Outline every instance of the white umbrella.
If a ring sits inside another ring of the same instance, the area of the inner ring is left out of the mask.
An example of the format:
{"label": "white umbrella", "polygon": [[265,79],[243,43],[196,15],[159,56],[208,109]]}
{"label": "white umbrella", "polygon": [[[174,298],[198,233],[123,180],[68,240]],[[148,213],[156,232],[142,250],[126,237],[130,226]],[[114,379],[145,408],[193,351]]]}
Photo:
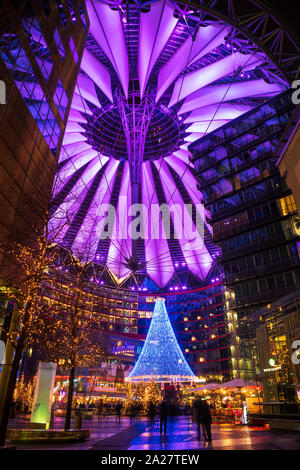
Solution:
{"label": "white umbrella", "polygon": [[219,387],[222,388],[227,388],[225,389],[234,388],[255,387],[256,387],[257,384],[253,382],[247,381],[243,379],[235,379],[224,383]]}
{"label": "white umbrella", "polygon": [[203,385],[195,389],[196,393],[198,391],[211,390],[209,391],[215,390],[219,388],[220,388],[220,384],[210,383],[209,384]]}

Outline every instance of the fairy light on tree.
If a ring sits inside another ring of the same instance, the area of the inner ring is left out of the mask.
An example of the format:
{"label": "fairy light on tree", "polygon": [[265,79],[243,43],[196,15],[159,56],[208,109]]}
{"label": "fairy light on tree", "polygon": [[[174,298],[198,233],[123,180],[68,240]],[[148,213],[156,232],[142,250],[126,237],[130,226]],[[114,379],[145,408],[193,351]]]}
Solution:
{"label": "fairy light on tree", "polygon": [[161,391],[158,384],[156,384],[153,378],[150,383],[148,383],[146,388],[145,391],[145,395],[143,405],[143,410],[147,416],[149,414],[151,403],[157,408],[162,399],[162,396]]}
{"label": "fairy light on tree", "polygon": [[30,411],[32,406],[36,381],[36,377],[35,377],[31,380],[27,382],[26,382],[24,378],[24,374],[22,374],[20,378],[16,383],[16,384],[13,397],[15,402],[18,403],[18,401],[24,410],[25,410],[27,406],[28,411]]}
{"label": "fairy light on tree", "polygon": [[129,414],[130,412],[130,411],[134,405],[135,401],[136,400],[134,387],[132,383],[126,383],[125,386],[126,400],[125,398],[124,410],[125,414]]}
{"label": "fairy light on tree", "polygon": [[134,406],[137,409],[141,410],[143,415],[150,415],[151,402],[157,410],[157,408],[162,399],[162,394],[160,389],[160,385],[158,384],[153,379],[149,382],[141,382],[134,384],[130,382],[125,384],[125,389],[126,395],[125,404],[124,408],[125,414],[129,414]]}
{"label": "fairy light on tree", "polygon": [[[39,338],[39,342],[43,342],[36,320],[43,311],[45,307],[37,302],[41,286],[49,278],[49,271],[60,258],[61,248],[58,243],[62,233],[69,224],[69,215],[68,210],[61,210],[53,216],[51,196],[46,210],[42,196],[34,192],[29,202],[35,210],[38,219],[35,225],[31,227],[30,234],[23,234],[24,243],[17,240],[11,240],[0,244],[1,270],[1,289],[0,294],[2,299],[7,299],[14,304],[9,330],[6,334],[6,355],[9,363],[3,365],[0,378],[0,445],[4,446],[10,410],[20,362],[24,348],[32,343],[34,335]],[[68,197],[73,203],[76,198],[76,194],[71,191]],[[60,181],[58,176],[52,190],[52,195]]]}
{"label": "fairy light on tree", "polygon": [[0,389],[2,397],[1,403],[0,438],[0,445],[4,445],[10,410],[20,362],[24,347],[30,343],[29,337],[33,332],[35,319],[39,314],[41,306],[36,305],[36,299],[42,283],[47,278],[49,269],[60,254],[60,247],[55,243],[57,232],[53,232],[48,228],[49,212],[46,210],[43,227],[32,228],[36,235],[35,241],[31,241],[31,245],[23,245],[18,242],[8,242],[0,246],[1,255],[12,262],[10,273],[6,275],[1,288],[1,296],[13,302],[15,306],[7,335],[6,354],[12,358],[11,363],[3,365],[0,380]]}
{"label": "fairy light on tree", "polygon": [[[87,286],[89,282],[88,274],[91,263],[82,258],[81,260],[77,258],[72,254],[69,254],[69,260],[68,265],[70,273],[72,273],[72,288],[69,294],[69,301],[67,306],[59,302],[41,307],[40,314],[36,316],[33,331],[34,333],[30,335],[31,342],[37,346],[41,353],[45,353],[48,361],[57,363],[61,370],[69,371],[67,402],[65,425],[66,430],[70,429],[72,406],[74,391],[75,370],[77,366],[83,365],[87,367],[98,365],[101,359],[106,356],[107,341],[104,336],[101,330],[100,322],[88,317],[84,313],[88,305],[89,299]],[[61,275],[61,281],[65,283],[65,278]],[[39,338],[43,338],[42,344]],[[59,280],[60,273],[57,274]],[[59,287],[59,281],[56,286]]]}

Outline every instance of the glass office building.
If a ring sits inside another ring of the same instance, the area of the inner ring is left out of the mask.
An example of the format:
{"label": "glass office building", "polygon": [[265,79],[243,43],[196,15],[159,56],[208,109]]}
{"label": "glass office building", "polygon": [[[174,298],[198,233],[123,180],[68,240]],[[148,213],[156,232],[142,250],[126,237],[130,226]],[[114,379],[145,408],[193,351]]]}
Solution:
{"label": "glass office building", "polygon": [[0,136],[2,165],[0,171],[1,184],[0,191],[1,212],[0,219],[0,241],[28,241],[34,237],[32,227],[40,224],[49,203],[58,158],[62,143],[67,121],[69,109],[72,100],[87,31],[88,17],[83,24],[85,12],[78,1],[61,5],[55,2],[10,2],[1,2],[0,67],[0,77],[5,86],[5,103],[1,104]]}
{"label": "glass office building", "polygon": [[243,360],[242,370],[245,378],[255,377],[257,370],[254,343],[254,332],[246,316],[254,310],[296,289],[300,283],[299,237],[294,222],[297,210],[293,196],[280,175],[276,165],[275,151],[293,109],[290,91],[285,93],[263,104],[227,125],[192,144],[190,148],[208,216],[213,228],[213,239],[222,248],[222,263],[224,271],[224,285],[235,292],[235,309],[239,321],[238,334],[240,340],[240,356]]}
{"label": "glass office building", "polygon": [[[232,334],[229,330],[226,313],[224,289],[221,280],[215,280],[209,285],[192,289],[188,288],[181,290],[177,287],[168,292],[159,292],[166,300],[165,304],[175,333],[184,355],[197,377],[210,381],[221,381],[223,377],[229,379],[232,375],[230,346],[232,342]],[[139,298],[139,332],[143,334],[147,332],[154,307],[155,295],[140,293]]]}

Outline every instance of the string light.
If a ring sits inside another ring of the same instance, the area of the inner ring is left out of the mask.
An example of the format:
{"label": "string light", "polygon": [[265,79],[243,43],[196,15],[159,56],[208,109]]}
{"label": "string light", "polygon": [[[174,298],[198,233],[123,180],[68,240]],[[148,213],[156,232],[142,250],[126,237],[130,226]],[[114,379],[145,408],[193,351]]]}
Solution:
{"label": "string light", "polygon": [[190,381],[194,379],[194,374],[187,363],[179,346],[169,319],[165,304],[165,300],[159,297],[156,301],[154,311],[148,333],[141,353],[136,363],[127,380],[135,382],[146,380],[167,381]]}

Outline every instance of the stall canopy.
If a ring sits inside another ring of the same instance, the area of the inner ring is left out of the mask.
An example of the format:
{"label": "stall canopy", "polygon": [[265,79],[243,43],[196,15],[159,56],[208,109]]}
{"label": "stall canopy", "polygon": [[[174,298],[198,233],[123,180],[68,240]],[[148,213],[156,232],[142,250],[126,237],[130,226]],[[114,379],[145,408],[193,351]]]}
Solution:
{"label": "stall canopy", "polygon": [[234,388],[255,387],[258,385],[254,382],[247,381],[243,379],[235,379],[230,381],[229,381],[222,384],[219,388],[223,388],[227,389]]}
{"label": "stall canopy", "polygon": [[245,379],[236,379],[220,384],[212,383],[206,384],[196,388],[195,391],[204,391],[206,390],[213,391],[221,389],[228,389],[252,387],[256,387],[257,385],[256,383],[244,380]]}
{"label": "stall canopy", "polygon": [[221,388],[221,386],[220,384],[212,383],[208,383],[210,384],[203,385],[195,389],[196,393],[197,391],[212,390],[210,391],[217,390],[219,388]]}

